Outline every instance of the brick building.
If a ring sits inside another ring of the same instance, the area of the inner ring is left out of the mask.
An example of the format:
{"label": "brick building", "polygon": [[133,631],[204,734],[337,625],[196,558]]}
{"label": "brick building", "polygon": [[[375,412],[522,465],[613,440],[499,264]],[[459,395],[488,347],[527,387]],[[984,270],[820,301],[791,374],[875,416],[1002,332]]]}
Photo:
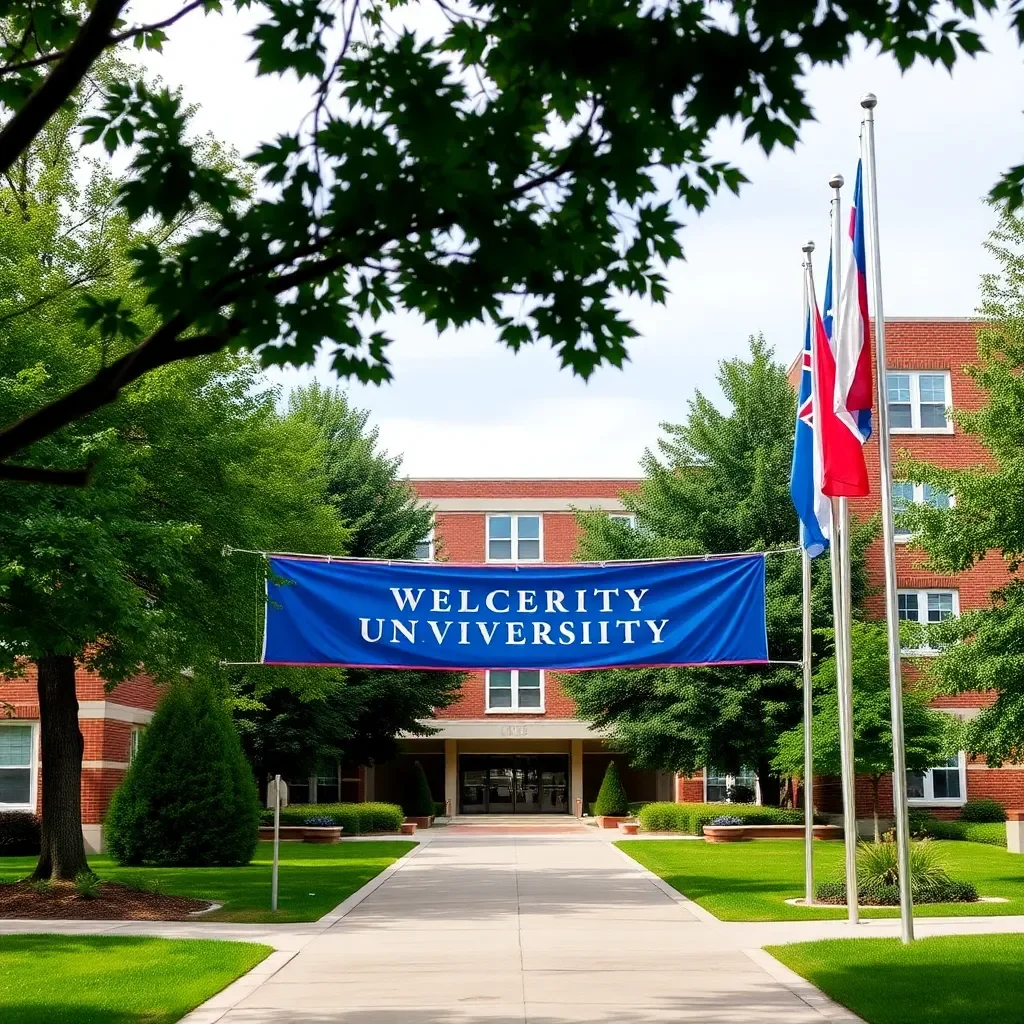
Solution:
{"label": "brick building", "polygon": [[[980,467],[988,461],[984,448],[954,425],[949,409],[976,410],[984,404],[986,398],[963,368],[977,361],[977,320],[965,318],[890,318],[886,320],[889,412],[894,470],[904,456],[952,468]],[[924,554],[908,547],[906,534],[897,536],[896,558],[900,616],[926,624],[989,605],[991,592],[1008,581],[1005,561],[995,552],[970,569],[955,576],[938,575],[923,568]],[[969,761],[963,752],[947,764],[907,779],[910,809],[923,809],[942,817],[956,817],[965,800],[991,796],[1011,808],[1024,807],[1024,766],[989,770],[982,761]],[[866,462],[875,493],[861,499],[850,499],[851,514],[865,520],[878,512],[879,439],[876,431],[866,444]],[[880,538],[866,551],[866,564],[873,591],[865,605],[870,617],[884,615],[883,547]],[[967,720],[995,698],[990,694],[971,692],[937,699],[934,705]],[[893,490],[894,502],[925,502],[945,508],[955,497],[895,479]],[[841,794],[838,779],[820,779],[815,801],[824,811],[841,811]],[[868,780],[859,778],[857,789],[858,818],[871,815],[871,795]],[[883,814],[892,815],[891,777],[883,780],[880,796]],[[904,661],[904,684],[912,685],[917,671],[912,663]],[[907,652],[920,659],[935,655],[934,650]],[[794,362],[790,379],[799,371]]]}
{"label": "brick building", "polygon": [[[524,671],[468,672],[459,702],[439,712],[429,724],[440,731],[429,739],[406,739],[404,758],[369,770],[366,791],[372,799],[398,799],[412,758],[424,765],[436,800],[443,800],[452,813],[577,813],[595,799],[608,761],[617,760],[630,800],[672,799],[672,775],[665,773],[641,772],[630,769],[626,758],[610,750],[589,724],[574,717],[574,708],[552,672]],[[636,480],[464,479],[412,480],[416,492],[436,510],[434,530],[421,547],[421,556],[465,563],[570,562],[577,547],[578,531],[573,510],[605,510],[609,516],[626,516],[620,497],[623,490],[636,487]]]}
{"label": "brick building", "polygon": [[[107,691],[103,680],[96,673],[80,668],[75,675],[80,727],[84,741],[81,790],[83,831],[87,850],[92,853],[102,851],[102,822],[112,794],[124,777],[142,731],[151,719],[160,697],[160,689],[144,676],[135,677]],[[43,796],[41,789],[39,711],[35,669],[31,665],[23,678],[0,680],[0,810],[40,812]]]}

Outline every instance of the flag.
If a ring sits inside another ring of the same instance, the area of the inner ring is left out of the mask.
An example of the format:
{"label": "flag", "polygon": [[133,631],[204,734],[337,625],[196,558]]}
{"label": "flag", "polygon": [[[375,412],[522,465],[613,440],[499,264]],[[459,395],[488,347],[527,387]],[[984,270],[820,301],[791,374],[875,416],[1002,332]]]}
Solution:
{"label": "flag", "polygon": [[863,450],[863,438],[856,423],[846,410],[837,411],[837,356],[833,351],[813,294],[813,290],[809,290],[809,311],[813,332],[813,366],[815,401],[815,436],[820,446],[822,471],[821,480],[821,493],[830,497],[846,497],[867,495],[870,491]]}
{"label": "flag", "polygon": [[858,162],[850,221],[851,257],[847,262],[847,271],[841,298],[837,296],[838,326],[835,332],[829,331],[836,357],[835,411],[845,422],[858,431],[863,441],[871,435],[872,381],[871,349],[867,294],[862,165]]}
{"label": "flag", "polygon": [[821,491],[822,466],[820,447],[815,444],[813,414],[812,350],[811,346],[812,328],[811,308],[808,304],[805,320],[805,336],[801,360],[802,366],[798,396],[794,446],[790,483],[791,497],[800,522],[801,545],[812,559],[827,549],[830,521],[830,504]]}

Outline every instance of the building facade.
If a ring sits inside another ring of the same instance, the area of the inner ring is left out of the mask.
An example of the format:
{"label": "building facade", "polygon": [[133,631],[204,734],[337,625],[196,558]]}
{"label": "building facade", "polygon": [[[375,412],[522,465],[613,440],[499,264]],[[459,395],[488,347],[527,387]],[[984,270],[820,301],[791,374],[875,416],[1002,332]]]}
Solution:
{"label": "building facade", "polygon": [[[468,672],[458,701],[426,724],[439,731],[429,739],[406,738],[403,758],[371,770],[367,790],[376,799],[400,799],[403,779],[408,777],[408,762],[418,760],[425,769],[435,797],[451,814],[582,814],[594,800],[609,761],[617,761],[630,800],[673,799],[672,775],[632,770],[625,757],[610,749],[590,724],[575,717],[573,704],[563,691],[556,674],[541,670]],[[600,510],[611,516],[627,517],[620,495],[638,484],[632,479],[571,480],[529,479],[418,479],[410,482],[421,498],[435,509],[434,529],[418,553],[424,558],[464,563],[499,564],[572,561],[579,533],[574,510]]]}
{"label": "building facade", "polygon": [[[963,368],[977,361],[977,332],[981,321],[968,318],[891,318],[886,320],[887,382],[893,467],[906,457],[952,468],[984,466],[989,458],[984,448],[956,425],[950,411],[982,408],[986,397]],[[951,577],[926,570],[923,553],[912,548],[908,533],[897,534],[896,560],[899,616],[925,625],[989,605],[992,593],[1010,579],[1006,564],[1000,553],[991,553],[971,569]],[[926,772],[908,775],[908,799],[912,810],[923,810],[941,817],[956,817],[966,800],[990,796],[1010,808],[1024,807],[1024,765],[989,770],[982,759],[971,760],[963,752]],[[873,494],[850,501],[851,514],[865,521],[879,512],[879,439],[876,431],[866,444],[865,453]],[[866,551],[866,566],[872,592],[865,603],[868,617],[884,617],[883,547],[879,537]],[[947,508],[957,497],[897,478],[893,484],[894,505],[919,502]],[[933,705],[966,720],[994,701],[994,694],[972,692],[938,698]],[[827,812],[841,812],[841,791],[838,779],[820,779],[814,803]],[[904,652],[904,686],[910,686],[919,674],[918,665],[939,653],[933,649]],[[871,791],[868,779],[857,780],[858,818],[871,814]],[[883,814],[892,815],[892,777],[883,780],[880,795]],[[795,361],[790,372],[794,383],[799,369]]]}

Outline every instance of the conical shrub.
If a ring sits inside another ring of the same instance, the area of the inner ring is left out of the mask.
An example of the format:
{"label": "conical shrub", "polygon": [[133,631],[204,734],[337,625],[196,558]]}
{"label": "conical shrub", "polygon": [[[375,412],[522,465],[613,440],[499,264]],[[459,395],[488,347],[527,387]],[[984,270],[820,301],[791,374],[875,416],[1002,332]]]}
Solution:
{"label": "conical shrub", "polygon": [[599,816],[626,816],[629,812],[628,798],[620,778],[618,768],[614,761],[609,761],[594,807],[595,814]]}
{"label": "conical shrub", "polygon": [[165,696],[145,733],[122,785],[115,791],[105,824],[105,837],[110,854],[121,864],[187,865],[192,866],[248,864],[256,848],[260,811],[256,784],[222,696],[212,682],[198,678],[176,683]]}
{"label": "conical shrub", "polygon": [[406,817],[433,817],[435,813],[435,805],[426,774],[420,762],[416,760],[413,764],[406,797],[403,801],[403,809]]}

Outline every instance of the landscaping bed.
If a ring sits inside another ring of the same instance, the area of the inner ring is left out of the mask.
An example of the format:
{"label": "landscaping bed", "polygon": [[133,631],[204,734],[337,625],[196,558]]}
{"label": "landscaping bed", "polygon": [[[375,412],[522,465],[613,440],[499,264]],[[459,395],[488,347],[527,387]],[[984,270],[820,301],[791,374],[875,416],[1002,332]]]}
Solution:
{"label": "landscaping bed", "polygon": [[657,802],[644,805],[637,815],[643,832],[678,832],[684,834],[701,836],[705,825],[709,825],[717,818],[725,817],[738,819],[742,824],[757,825],[803,825],[804,817],[802,810],[792,810],[748,804],[714,803],[700,804]]}
{"label": "landscaping bed", "polygon": [[[718,825],[708,824],[703,826],[703,833],[706,840],[713,843],[739,842],[755,839],[803,839],[805,832],[805,825]],[[812,830],[814,840],[843,840],[843,830],[841,826],[829,825],[815,825]]]}
{"label": "landscaping bed", "polygon": [[26,881],[0,885],[0,919],[111,920],[167,921],[184,920],[213,906],[211,901],[138,889],[116,882],[99,882],[94,897],[82,897],[73,883],[42,885]]}

